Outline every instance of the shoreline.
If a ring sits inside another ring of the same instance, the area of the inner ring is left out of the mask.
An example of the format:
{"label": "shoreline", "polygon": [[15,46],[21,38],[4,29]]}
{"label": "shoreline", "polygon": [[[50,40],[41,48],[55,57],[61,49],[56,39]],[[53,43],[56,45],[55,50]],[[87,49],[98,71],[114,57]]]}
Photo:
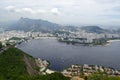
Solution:
{"label": "shoreline", "polygon": [[107,40],[106,43],[100,44],[87,43],[82,43],[84,44],[80,43],[77,43],[79,42],[73,43],[71,42],[67,43],[67,41],[59,41],[57,37],[52,37],[54,36],[50,37],[37,37],[32,39],[32,38],[22,42],[28,42],[32,40],[36,40],[47,39],[55,39],[59,42],[63,42],[64,44],[64,42],[68,44],[76,45],[85,46],[107,46],[111,45],[112,42],[119,42],[120,40],[120,39],[116,39],[112,40],[111,38],[111,40]]}
{"label": "shoreline", "polygon": [[56,37],[38,37],[34,38],[35,40],[38,39],[56,39]]}
{"label": "shoreline", "polygon": [[120,39],[115,39],[117,40],[108,40],[106,46],[110,46],[112,44],[110,43],[116,42],[120,42]]}
{"label": "shoreline", "polygon": [[120,40],[120,39],[116,39],[114,40],[110,40],[106,41],[109,43],[114,42],[119,42]]}

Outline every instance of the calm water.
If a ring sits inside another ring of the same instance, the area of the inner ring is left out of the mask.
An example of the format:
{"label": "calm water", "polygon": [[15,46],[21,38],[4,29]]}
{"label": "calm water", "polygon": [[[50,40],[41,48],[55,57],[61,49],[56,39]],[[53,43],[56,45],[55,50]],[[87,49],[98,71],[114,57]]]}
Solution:
{"label": "calm water", "polygon": [[41,39],[37,40],[32,40],[28,42],[25,42],[19,45],[18,44],[18,49],[19,48],[25,52],[26,52],[31,55],[35,57],[39,57],[43,59],[49,60],[51,63],[51,64],[50,68],[54,70],[63,70],[63,69],[68,67],[73,64],[95,64],[104,66],[111,67],[118,69],[120,69],[120,42],[114,42],[109,46],[98,46],[94,47],[84,46],[70,45],[63,43],[61,43],[54,39]]}

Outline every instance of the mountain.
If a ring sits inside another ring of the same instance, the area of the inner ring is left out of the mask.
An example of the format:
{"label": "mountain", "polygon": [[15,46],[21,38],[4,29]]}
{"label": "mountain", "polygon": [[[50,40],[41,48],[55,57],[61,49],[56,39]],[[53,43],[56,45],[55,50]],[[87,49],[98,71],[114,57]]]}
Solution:
{"label": "mountain", "polygon": [[118,28],[116,32],[119,33],[120,33],[120,27],[119,30]]}
{"label": "mountain", "polygon": [[6,30],[8,26],[9,26],[16,22],[17,21],[8,21],[4,22],[0,22],[0,28],[3,28],[1,29]]}
{"label": "mountain", "polygon": [[78,27],[76,26],[66,25],[68,26],[64,26],[65,31],[66,30],[73,31],[77,31]]}
{"label": "mountain", "polygon": [[85,27],[81,27],[81,29],[87,32],[94,33],[101,33],[110,32],[108,30],[100,28],[99,26],[83,26]]}
{"label": "mountain", "polygon": [[13,24],[9,26],[8,25],[8,30],[17,30],[30,31],[36,31],[49,32],[55,31],[61,28],[61,26],[55,23],[54,23],[47,21],[39,19],[33,19],[25,18],[21,17],[18,21]]}
{"label": "mountain", "polygon": [[107,33],[105,32],[110,33],[112,32],[109,30],[103,29],[98,26],[85,26],[81,28],[76,26],[72,26],[68,25],[69,26],[62,26],[58,24],[50,22],[45,20],[39,19],[33,19],[25,18],[21,17],[18,21],[15,21],[11,23],[10,22],[6,25],[2,23],[0,23],[0,25],[4,26],[8,29],[5,30],[15,30],[30,31],[34,31],[49,32],[53,32],[51,33],[62,30],[71,31],[76,31],[80,28],[82,30],[87,31],[85,32],[98,33]]}

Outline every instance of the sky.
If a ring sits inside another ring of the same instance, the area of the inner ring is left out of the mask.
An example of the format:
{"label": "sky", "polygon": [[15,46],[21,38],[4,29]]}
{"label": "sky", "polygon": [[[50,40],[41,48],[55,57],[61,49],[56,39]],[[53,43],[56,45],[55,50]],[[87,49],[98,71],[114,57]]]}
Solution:
{"label": "sky", "polygon": [[41,19],[46,20],[60,24],[64,24],[81,25],[86,25],[84,24],[93,25],[120,25],[120,0],[0,0],[0,22],[8,21],[17,20],[21,17],[36,19]]}

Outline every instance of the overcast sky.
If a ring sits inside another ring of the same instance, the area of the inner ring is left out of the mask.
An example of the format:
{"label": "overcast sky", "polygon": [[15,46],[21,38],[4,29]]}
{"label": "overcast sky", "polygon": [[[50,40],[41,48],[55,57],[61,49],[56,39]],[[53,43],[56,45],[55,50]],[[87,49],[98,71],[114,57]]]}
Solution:
{"label": "overcast sky", "polygon": [[96,25],[94,24],[109,25],[120,25],[120,0],[0,0],[0,21],[4,21],[15,20],[19,19],[21,17],[25,17],[38,19],[42,19],[54,22],[61,24],[72,24],[76,25],[87,24]]}

